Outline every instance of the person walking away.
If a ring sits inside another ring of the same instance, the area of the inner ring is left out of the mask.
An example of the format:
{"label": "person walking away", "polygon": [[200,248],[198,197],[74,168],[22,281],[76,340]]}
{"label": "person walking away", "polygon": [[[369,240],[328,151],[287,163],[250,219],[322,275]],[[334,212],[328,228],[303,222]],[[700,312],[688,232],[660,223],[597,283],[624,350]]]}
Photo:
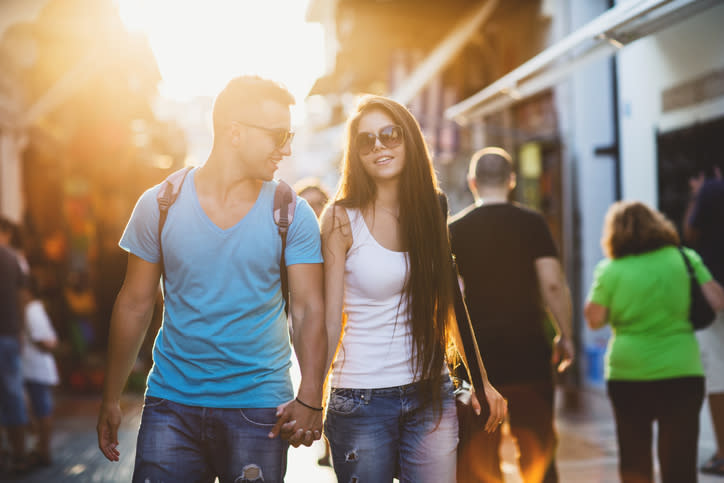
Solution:
{"label": "person walking away", "polygon": [[609,323],[612,331],[605,357],[604,375],[615,418],[619,453],[619,474],[623,483],[653,482],[653,422],[657,423],[658,435],[656,444],[663,483],[697,482],[697,452],[699,432],[699,415],[704,395],[704,375],[698,346],[689,317],[690,297],[690,282],[684,255],[688,258],[706,299],[715,311],[724,309],[724,290],[712,276],[696,252],[687,248],[679,251],[679,237],[672,223],[659,212],[638,201],[619,201],[610,207],[605,217],[601,242],[606,258],[597,265],[584,313],[590,329],[596,330]]}
{"label": "person walking away", "polygon": [[36,447],[28,456],[34,466],[50,466],[52,462],[51,447],[53,403],[53,387],[59,383],[58,371],[52,352],[57,346],[57,336],[50,319],[39,297],[37,281],[31,275],[30,284],[31,301],[25,306],[25,325],[24,338],[21,355],[21,363],[25,388],[31,407],[37,435]]}
{"label": "person walking away", "polygon": [[26,278],[16,255],[9,245],[13,230],[13,222],[0,216],[0,280],[0,425],[4,427],[10,444],[10,460],[5,471],[12,475],[26,473],[30,468],[25,449],[25,426],[28,421],[25,405],[20,359],[21,337],[24,306],[27,300]]}
{"label": "person walking away", "polygon": [[[724,282],[724,182],[720,167],[714,167],[714,178],[706,180],[703,173],[690,180],[691,194],[690,201],[685,217],[684,235],[687,242],[697,249],[704,263],[711,272],[714,279],[720,283]],[[724,312],[720,311],[710,327],[696,332],[701,352],[702,362],[705,372],[707,397],[717,449],[700,468],[703,473],[724,476]]]}
{"label": "person walking away", "polygon": [[160,277],[163,273],[164,313],[162,325],[156,338],[138,439],[133,481],[222,481],[283,482],[288,444],[308,446],[321,437],[321,406],[327,339],[323,317],[323,274],[318,223],[306,201],[298,200],[295,216],[288,232],[285,254],[290,294],[290,310],[295,328],[293,341],[303,378],[295,399],[289,374],[291,350],[280,279],[281,238],[272,216],[273,198],[278,181],[272,179],[280,161],[291,154],[290,106],[294,101],[290,93],[277,83],[255,76],[243,76],[232,79],[216,98],[212,112],[214,141],[206,163],[189,171],[159,235],[159,208],[156,198],[160,185],[147,190],[139,199],[119,245],[129,253],[127,273],[112,313],[107,375],[97,426],[99,447],[109,461],[119,461],[117,433],[121,418],[119,399],[149,323]]}
{"label": "person walking away", "polygon": [[[322,235],[325,264],[326,310],[331,386],[324,432],[330,443],[334,470],[339,481],[389,483],[396,476],[401,483],[454,482],[456,477],[456,454],[458,428],[452,382],[446,364],[446,348],[455,327],[452,318],[452,281],[447,227],[433,166],[417,121],[403,105],[381,96],[365,96],[348,121],[341,181],[333,201],[322,216]],[[496,430],[506,413],[506,402],[485,378],[484,388],[476,388],[492,409],[485,429]]]}
{"label": "person walking away", "polygon": [[[509,402],[509,427],[518,444],[520,469],[525,482],[558,482],[555,461],[557,438],[554,426],[554,365],[561,373],[571,364],[574,354],[572,340],[570,292],[561,267],[554,241],[543,217],[538,213],[508,201],[510,193],[515,188],[515,176],[512,157],[502,148],[489,147],[476,152],[471,159],[467,182],[476,202],[452,218],[449,224],[452,248],[456,257],[475,334],[485,358],[489,379]],[[501,432],[487,434],[480,431],[461,454],[461,463],[472,468],[466,481],[502,482],[499,452]],[[546,332],[547,310],[552,316],[551,320],[557,333],[552,344]]]}

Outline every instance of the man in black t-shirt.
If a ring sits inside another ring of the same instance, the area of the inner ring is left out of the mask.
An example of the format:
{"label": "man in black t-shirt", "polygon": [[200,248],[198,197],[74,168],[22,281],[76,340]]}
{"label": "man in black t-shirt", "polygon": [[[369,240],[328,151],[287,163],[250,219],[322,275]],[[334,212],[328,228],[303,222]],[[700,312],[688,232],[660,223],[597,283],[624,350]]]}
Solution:
{"label": "man in black t-shirt", "polygon": [[[554,458],[556,437],[553,425],[553,362],[561,372],[571,364],[574,352],[571,340],[571,299],[552,237],[543,217],[535,212],[507,201],[509,193],[516,185],[510,155],[501,148],[486,148],[472,155],[468,180],[476,203],[455,216],[450,223],[451,245],[456,257],[473,326],[490,381],[509,402],[509,425],[519,445],[521,471],[526,482],[558,482]],[[499,456],[500,431],[490,434],[480,431],[470,449],[477,473],[486,475],[473,481],[502,481]],[[546,332],[547,308],[552,316],[550,320],[557,332],[552,344]]]}

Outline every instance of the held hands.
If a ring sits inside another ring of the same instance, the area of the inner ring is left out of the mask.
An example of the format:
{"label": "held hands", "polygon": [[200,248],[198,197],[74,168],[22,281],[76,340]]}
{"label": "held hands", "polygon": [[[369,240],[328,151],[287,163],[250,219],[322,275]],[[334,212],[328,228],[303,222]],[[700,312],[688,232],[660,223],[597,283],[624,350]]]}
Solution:
{"label": "held hands", "polygon": [[311,446],[313,442],[321,438],[322,430],[322,417],[323,411],[319,408],[313,408],[303,403],[301,403],[297,398],[281,405],[277,409],[277,413],[278,420],[267,437],[274,438],[280,435],[283,439],[288,440],[291,445],[296,448],[302,444],[305,446]]}
{"label": "held hands", "polygon": [[121,410],[118,401],[111,403],[103,401],[100,408],[97,425],[98,447],[109,461],[119,461],[120,452],[117,450],[118,442],[118,430],[121,420]]}
{"label": "held hands", "polygon": [[552,363],[557,366],[557,371],[560,373],[564,372],[573,362],[575,354],[575,350],[572,341],[568,338],[562,337],[559,335],[554,338],[553,345]]}
{"label": "held hands", "polygon": [[[484,393],[490,409],[490,415],[486,423],[484,428],[486,432],[491,433],[497,430],[507,416],[508,411],[507,406],[507,401],[490,383],[485,383],[484,389]],[[478,400],[475,392],[473,392],[471,403],[476,414],[480,414],[481,406]]]}

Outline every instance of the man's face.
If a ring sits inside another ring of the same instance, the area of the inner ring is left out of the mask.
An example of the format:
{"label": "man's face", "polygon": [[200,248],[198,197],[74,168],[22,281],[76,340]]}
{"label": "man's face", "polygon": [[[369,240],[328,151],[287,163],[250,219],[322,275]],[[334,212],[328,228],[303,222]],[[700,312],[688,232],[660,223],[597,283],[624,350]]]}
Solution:
{"label": "man's face", "polygon": [[271,181],[279,163],[286,156],[291,155],[291,140],[287,134],[290,130],[290,112],[288,106],[275,101],[265,100],[255,114],[240,115],[238,120],[231,122],[231,142],[235,149],[240,167],[246,176],[265,181]]}

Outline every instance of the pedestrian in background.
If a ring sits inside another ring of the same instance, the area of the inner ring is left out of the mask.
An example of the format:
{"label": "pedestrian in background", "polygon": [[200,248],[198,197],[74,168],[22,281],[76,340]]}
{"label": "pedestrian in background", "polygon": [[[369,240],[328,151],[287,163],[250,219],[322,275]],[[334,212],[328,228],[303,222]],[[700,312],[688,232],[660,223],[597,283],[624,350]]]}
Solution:
{"label": "pedestrian in background", "polygon": [[[331,384],[324,432],[330,443],[334,469],[339,481],[391,482],[396,475],[402,483],[455,482],[458,428],[452,382],[446,366],[446,350],[451,331],[452,282],[445,212],[441,208],[436,176],[419,126],[407,108],[385,97],[364,96],[347,124],[342,176],[334,201],[325,211],[322,221],[323,250],[325,262],[326,314]],[[506,415],[505,401],[486,379],[483,394],[492,409],[486,428],[493,431]]]}
{"label": "pedestrian in background", "polygon": [[[704,263],[711,272],[714,279],[724,284],[724,180],[720,169],[717,165],[714,169],[714,178],[706,180],[703,172],[690,180],[691,194],[685,217],[684,234],[686,241],[694,247],[701,256]],[[703,473],[724,476],[724,311],[720,311],[711,326],[696,333],[700,348],[706,379],[706,389],[717,447],[715,452],[700,468]]]}
{"label": "pedestrian in background", "polygon": [[164,318],[155,343],[138,440],[133,481],[214,481],[251,481],[282,482],[286,469],[288,442],[277,436],[281,433],[294,446],[311,444],[322,436],[322,386],[324,377],[327,339],[323,317],[323,275],[319,226],[313,211],[303,199],[298,201],[294,218],[289,228],[285,253],[290,293],[290,310],[295,328],[293,341],[303,377],[295,399],[289,372],[291,353],[280,276],[281,238],[273,217],[273,199],[278,182],[272,179],[280,161],[291,154],[290,106],[295,101],[288,91],[276,83],[252,75],[232,79],[215,100],[212,114],[214,137],[212,149],[204,165],[190,170],[159,234],[158,185],[146,191],[138,201],[119,245],[129,253],[127,274],[113,310],[107,374],[97,429],[100,449],[110,461],[119,461],[117,434],[121,418],[120,396],[150,321],[160,277],[164,276]]}
{"label": "pedestrian in background", "polygon": [[13,222],[0,216],[0,422],[0,426],[4,427],[10,444],[10,460],[6,469],[9,474],[22,474],[31,468],[26,456],[25,441],[25,426],[28,421],[25,405],[20,358],[24,306],[27,301],[27,278],[22,269],[17,255],[10,245],[11,239],[15,228]]}
{"label": "pedestrian in background", "polygon": [[37,281],[31,276],[29,285],[30,299],[25,308],[25,323],[24,338],[21,356],[21,361],[24,384],[31,408],[37,437],[35,449],[28,455],[33,465],[42,466],[50,466],[52,462],[51,447],[53,403],[53,387],[59,383],[58,371],[52,352],[57,346],[57,336],[52,323],[39,296]]}
{"label": "pedestrian in background", "polygon": [[[554,427],[554,364],[561,373],[571,364],[574,356],[572,333],[570,292],[561,267],[554,241],[543,217],[538,213],[508,201],[510,192],[515,188],[515,176],[512,157],[502,148],[488,147],[472,155],[468,177],[468,184],[476,202],[450,220],[451,245],[456,258],[472,323],[481,352],[484,356],[490,381],[509,402],[509,427],[517,440],[521,472],[526,482],[558,482],[555,463],[556,435]],[[499,447],[501,442],[501,432],[486,433],[480,430],[462,452],[460,463],[472,469],[464,481],[477,482],[502,482]],[[557,333],[552,343],[546,329],[547,309]]]}
{"label": "pedestrian in background", "polygon": [[294,184],[294,189],[299,196],[305,199],[312,208],[318,218],[321,217],[323,211],[329,199],[329,193],[327,189],[323,187],[320,181],[315,178],[303,178]]}
{"label": "pedestrian in background", "polygon": [[615,417],[619,452],[619,473],[623,483],[654,482],[652,453],[653,423],[657,422],[658,434],[657,449],[663,483],[695,482],[697,478],[697,452],[699,432],[699,415],[704,395],[704,376],[698,345],[689,319],[690,281],[683,256],[688,257],[707,300],[715,310],[724,310],[724,290],[712,277],[696,252],[687,248],[679,252],[679,237],[672,223],[657,211],[640,202],[617,202],[610,207],[605,218],[601,243],[607,259],[600,262],[595,269],[593,283],[584,312],[590,328],[596,330],[609,323],[612,332],[605,358],[605,378]]}

